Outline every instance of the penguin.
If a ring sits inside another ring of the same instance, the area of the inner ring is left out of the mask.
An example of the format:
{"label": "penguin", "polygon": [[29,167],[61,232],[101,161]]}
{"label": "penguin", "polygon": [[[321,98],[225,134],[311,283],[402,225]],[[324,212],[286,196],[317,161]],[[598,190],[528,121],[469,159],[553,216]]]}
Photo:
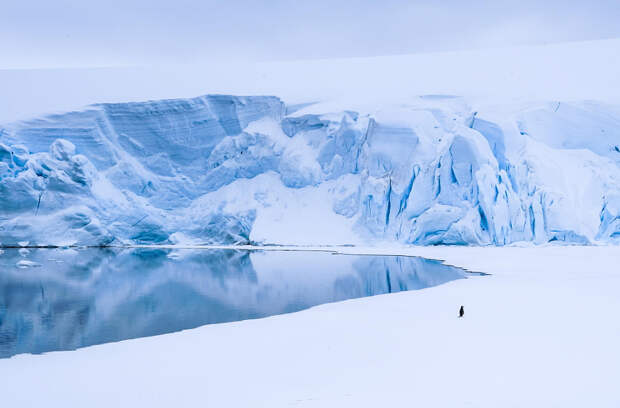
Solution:
{"label": "penguin", "polygon": [[459,312],[459,318],[463,317],[464,315],[464,307],[461,305]]}

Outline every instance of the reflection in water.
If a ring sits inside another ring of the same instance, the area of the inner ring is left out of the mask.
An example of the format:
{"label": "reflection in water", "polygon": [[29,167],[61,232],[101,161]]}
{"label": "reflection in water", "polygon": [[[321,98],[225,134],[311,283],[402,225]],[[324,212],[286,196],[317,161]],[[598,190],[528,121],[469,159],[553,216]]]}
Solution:
{"label": "reflection in water", "polygon": [[39,353],[48,351],[73,349],[85,346],[171,332],[208,324],[255,318],[301,310],[318,304],[385,293],[419,289],[466,277],[464,270],[421,258],[394,256],[358,256],[313,252],[248,251],[226,250],[112,249],[5,250],[0,256],[0,358],[20,353]]}

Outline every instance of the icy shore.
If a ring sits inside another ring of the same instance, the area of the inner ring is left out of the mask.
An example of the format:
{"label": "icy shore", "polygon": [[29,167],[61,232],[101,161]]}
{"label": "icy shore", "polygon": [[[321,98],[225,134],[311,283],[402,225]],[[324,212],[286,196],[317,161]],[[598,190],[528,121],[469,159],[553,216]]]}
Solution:
{"label": "icy shore", "polygon": [[[297,313],[256,320],[214,325],[177,333],[43,355],[22,355],[0,361],[0,389],[6,406],[79,406],[106,407],[112,404],[120,407],[190,405],[200,401],[201,405],[223,407],[330,407],[413,406],[617,407],[620,402],[617,385],[620,374],[619,332],[616,313],[620,306],[617,294],[620,278],[617,272],[618,248],[545,246],[530,248],[425,247],[392,249],[358,248],[333,248],[343,252],[415,255],[445,259],[447,263],[493,275],[488,277],[454,281],[438,287],[324,305]],[[459,305],[465,305],[465,318],[457,318]]]}

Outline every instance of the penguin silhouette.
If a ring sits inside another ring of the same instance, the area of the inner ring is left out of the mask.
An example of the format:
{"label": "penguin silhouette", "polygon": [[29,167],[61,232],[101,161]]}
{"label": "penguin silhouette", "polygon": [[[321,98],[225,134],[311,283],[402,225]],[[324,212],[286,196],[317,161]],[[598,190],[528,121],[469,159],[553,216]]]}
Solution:
{"label": "penguin silhouette", "polygon": [[459,318],[463,317],[464,315],[464,307],[461,305],[459,312]]}

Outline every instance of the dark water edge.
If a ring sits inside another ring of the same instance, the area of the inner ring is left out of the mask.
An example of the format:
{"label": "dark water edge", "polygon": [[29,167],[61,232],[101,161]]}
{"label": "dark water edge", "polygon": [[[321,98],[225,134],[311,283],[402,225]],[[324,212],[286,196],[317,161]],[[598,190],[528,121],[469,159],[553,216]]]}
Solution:
{"label": "dark water edge", "polygon": [[407,256],[339,255],[332,252],[216,249],[122,248],[94,248],[4,249],[0,255],[0,359],[23,353],[40,353],[58,350],[71,350],[86,346],[173,332],[210,324],[257,318],[302,310],[320,304],[407,290],[418,290],[473,275],[463,269],[443,264],[439,261]]}

